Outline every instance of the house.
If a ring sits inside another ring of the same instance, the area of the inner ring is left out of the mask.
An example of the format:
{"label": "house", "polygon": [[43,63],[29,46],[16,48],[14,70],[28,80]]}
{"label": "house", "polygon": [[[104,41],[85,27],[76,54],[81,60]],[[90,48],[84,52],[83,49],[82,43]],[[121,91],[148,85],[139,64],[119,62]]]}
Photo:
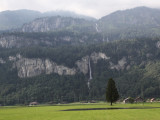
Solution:
{"label": "house", "polygon": [[143,102],[145,100],[141,97],[137,97],[134,101],[137,103],[138,102]]}
{"label": "house", "polygon": [[130,98],[129,97],[125,99],[124,98],[123,103],[130,103]]}
{"label": "house", "polygon": [[91,100],[90,103],[96,103],[96,101],[95,100]]}
{"label": "house", "polygon": [[155,100],[155,98],[153,98],[149,100],[151,101],[149,102],[154,102]]}
{"label": "house", "polygon": [[29,106],[33,106],[38,105],[38,102],[31,102],[30,101]]}
{"label": "house", "polygon": [[129,97],[125,99],[124,98],[123,103],[133,103],[134,101],[134,99],[130,97]]}

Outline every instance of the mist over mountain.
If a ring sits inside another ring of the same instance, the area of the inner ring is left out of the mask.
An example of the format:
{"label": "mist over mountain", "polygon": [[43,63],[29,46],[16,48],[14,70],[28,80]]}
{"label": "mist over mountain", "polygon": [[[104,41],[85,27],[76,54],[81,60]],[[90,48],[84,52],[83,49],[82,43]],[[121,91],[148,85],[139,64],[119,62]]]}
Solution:
{"label": "mist over mountain", "polygon": [[[23,25],[21,29],[21,32],[51,32],[57,30],[68,30],[75,31],[96,32],[101,34],[105,37],[110,40],[122,39],[129,38],[142,37],[159,36],[160,27],[159,29],[160,24],[159,20],[160,18],[160,14],[159,9],[156,9],[144,7],[139,7],[135,8],[121,11],[117,11],[101,18],[101,19],[95,21],[81,20],[84,18],[77,18],[59,17],[58,16],[52,17],[39,18],[32,21]],[[62,26],[60,28],[59,24],[60,25]]]}
{"label": "mist over mountain", "polygon": [[110,37],[112,36],[116,36],[120,39],[128,38],[141,37],[146,36],[144,37],[155,35],[159,35],[160,27],[160,20],[159,22],[160,16],[160,11],[159,9],[155,9],[144,7],[139,7],[135,8],[121,11],[117,11],[101,18],[98,22],[99,27],[102,32]]}
{"label": "mist over mountain", "polygon": [[27,24],[27,23],[23,25],[21,30],[23,31],[21,32],[47,32],[60,31],[69,30],[67,31],[82,32],[96,32],[96,30],[94,26],[95,23],[93,21],[89,21],[84,19],[68,17],[64,17],[57,16],[53,17],[48,17],[35,19],[35,20]]}
{"label": "mist over mountain", "polygon": [[79,18],[83,18],[87,20],[95,21],[97,19],[88,16],[77,14],[73,12],[67,11],[54,11],[46,12],[42,13],[38,11],[28,10],[21,10],[9,11],[10,10],[6,11],[0,12],[0,30],[4,30],[15,29],[20,27],[24,24],[29,22],[37,18],[51,16],[57,16],[70,17]]}

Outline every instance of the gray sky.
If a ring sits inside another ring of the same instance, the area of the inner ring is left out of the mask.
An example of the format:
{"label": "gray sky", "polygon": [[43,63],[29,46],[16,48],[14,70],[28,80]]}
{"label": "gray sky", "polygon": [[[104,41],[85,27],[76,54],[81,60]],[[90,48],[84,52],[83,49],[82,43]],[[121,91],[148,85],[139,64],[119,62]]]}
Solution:
{"label": "gray sky", "polygon": [[122,10],[139,6],[146,6],[154,8],[160,8],[160,1],[158,0],[0,0],[0,11],[9,10],[26,9],[37,10],[42,12],[49,11],[60,10],[64,10],[73,11],[77,13],[86,15],[94,17],[99,18],[117,10]]}

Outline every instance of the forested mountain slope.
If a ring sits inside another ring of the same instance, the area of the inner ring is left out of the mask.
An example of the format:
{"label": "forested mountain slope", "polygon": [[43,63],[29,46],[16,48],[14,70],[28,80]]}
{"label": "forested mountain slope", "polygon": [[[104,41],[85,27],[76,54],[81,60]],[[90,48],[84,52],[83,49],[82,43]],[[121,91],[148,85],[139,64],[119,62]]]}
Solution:
{"label": "forested mountain slope", "polygon": [[[0,70],[1,74],[0,79],[0,92],[1,103],[3,104],[5,99],[5,104],[26,103],[31,101],[46,102],[53,101],[58,102],[67,101],[65,102],[81,101],[89,99],[98,99],[105,100],[105,92],[107,81],[112,76],[116,82],[121,98],[130,96],[134,97],[138,96],[142,96],[146,98],[155,97],[160,97],[160,92],[159,72],[160,57],[160,47],[159,49],[160,42],[160,38],[142,38],[140,39],[131,39],[112,42],[107,43],[103,43],[88,45],[68,46],[56,47],[40,47],[32,46],[34,47],[16,48],[1,48],[0,55]],[[69,71],[73,69],[73,72]]]}
{"label": "forested mountain slope", "polygon": [[84,19],[76,18],[55,16],[53,17],[48,17],[36,19],[30,22],[23,25],[19,31],[22,32],[46,32],[61,31],[68,30],[66,31],[82,32],[91,33],[96,32],[101,34],[108,40],[126,39],[131,38],[148,37],[152,37],[159,36],[160,28],[160,10],[146,7],[136,7],[138,8],[129,9],[121,11],[117,11],[105,16],[98,20],[92,21]]}
{"label": "forested mountain slope", "polygon": [[121,11],[117,11],[112,13],[109,15],[103,17],[97,22],[99,30],[110,38],[114,37],[115,39],[117,38],[122,39],[127,38],[144,37],[148,37],[152,36],[159,35],[160,29],[160,10],[146,7],[139,7],[135,8]]}

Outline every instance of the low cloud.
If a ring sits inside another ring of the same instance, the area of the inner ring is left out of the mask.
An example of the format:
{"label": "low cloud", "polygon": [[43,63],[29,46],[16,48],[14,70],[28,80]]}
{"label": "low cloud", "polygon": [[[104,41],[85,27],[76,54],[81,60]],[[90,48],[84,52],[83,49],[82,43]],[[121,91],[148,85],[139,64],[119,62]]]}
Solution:
{"label": "low cloud", "polygon": [[47,11],[60,10],[65,10],[74,11],[74,12],[99,18],[101,17],[117,10],[122,10],[139,6],[146,6],[160,8],[160,1],[156,0],[0,0],[0,11],[9,10],[26,9],[37,10],[43,12]]}

